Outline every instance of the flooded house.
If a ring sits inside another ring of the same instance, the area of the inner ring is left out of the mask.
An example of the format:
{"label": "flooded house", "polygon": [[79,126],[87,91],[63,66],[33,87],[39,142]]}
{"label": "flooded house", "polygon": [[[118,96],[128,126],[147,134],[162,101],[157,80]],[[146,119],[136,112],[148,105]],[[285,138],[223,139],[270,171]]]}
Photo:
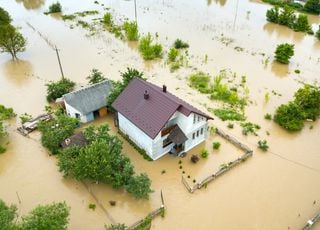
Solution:
{"label": "flooded house", "polygon": [[162,88],[141,79],[135,78],[128,85],[111,106],[117,111],[115,118],[115,123],[121,132],[126,135],[141,148],[145,150],[150,157],[155,160],[168,153],[180,155],[204,141],[208,134],[208,120],[213,118],[168,92],[164,84]]}
{"label": "flooded house", "polygon": [[96,84],[94,84],[76,91],[71,92],[67,94],[63,95],[63,99],[65,106],[67,114],[71,117],[78,118],[83,123],[89,122],[93,120],[98,117],[102,117],[107,115],[106,98],[109,94],[112,88],[112,84],[110,80],[106,80]]}

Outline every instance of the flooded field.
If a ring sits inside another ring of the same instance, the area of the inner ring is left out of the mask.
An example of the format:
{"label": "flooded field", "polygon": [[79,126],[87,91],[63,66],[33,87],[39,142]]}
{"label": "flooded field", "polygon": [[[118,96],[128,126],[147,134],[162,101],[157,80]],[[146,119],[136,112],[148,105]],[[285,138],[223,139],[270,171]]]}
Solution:
{"label": "flooded field", "polygon": [[[137,172],[146,172],[152,180],[153,192],[149,201],[136,200],[121,190],[113,190],[109,186],[88,182],[84,182],[103,205],[106,211],[99,206],[93,211],[88,208],[88,204],[97,202],[83,184],[74,180],[64,179],[58,171],[55,158],[49,156],[47,151],[41,146],[39,132],[32,133],[28,139],[16,133],[19,118],[10,121],[9,136],[4,143],[8,143],[6,153],[0,155],[0,198],[9,203],[16,203],[22,216],[38,204],[65,200],[71,208],[69,229],[104,229],[104,225],[119,222],[129,225],[161,205],[160,190],[164,193],[166,217],[154,219],[152,229],[301,229],[308,219],[320,211],[320,122],[306,123],[302,132],[288,133],[273,122],[264,119],[264,113],[274,113],[277,106],[290,100],[297,89],[301,86],[301,82],[320,83],[320,41],[313,36],[295,32],[285,27],[269,23],[265,19],[265,11],[271,7],[258,1],[198,0],[187,1],[147,0],[137,0],[137,17],[140,33],[158,35],[158,40],[167,51],[177,37],[190,43],[188,65],[171,73],[164,59],[144,62],[137,50],[137,44],[122,41],[102,30],[90,36],[87,30],[62,20],[59,15],[43,15],[53,0],[12,0],[0,2],[0,6],[6,9],[12,16],[14,25],[21,27],[21,31],[28,41],[26,52],[19,54],[20,61],[12,61],[8,54],[0,54],[0,104],[13,108],[18,115],[26,112],[34,116],[42,113],[46,104],[46,83],[61,78],[55,51],[51,45],[58,46],[65,75],[80,85],[86,85],[86,78],[92,68],[97,68],[112,80],[120,79],[120,73],[130,66],[143,71],[148,80],[158,85],[167,84],[168,90],[204,111],[209,107],[214,108],[217,104],[188,86],[187,78],[192,72],[203,71],[215,75],[224,68],[246,77],[252,103],[245,108],[248,120],[261,126],[257,136],[243,136],[238,124],[232,130],[227,128],[227,123],[216,118],[211,124],[227,131],[254,150],[253,157],[204,188],[190,195],[181,183],[182,170],[189,176],[191,185],[193,179],[198,181],[219,169],[220,165],[241,156],[242,152],[218,136],[210,136],[206,142],[189,152],[187,158],[177,158],[166,156],[154,162],[145,161],[128,143],[124,141],[124,151],[131,159]],[[100,18],[108,7],[117,22],[126,18],[134,20],[134,2],[122,0],[100,0],[98,5],[92,0],[75,1],[77,0],[61,1],[65,15],[86,10],[98,10],[100,14],[92,17]],[[273,61],[273,55],[276,45],[285,42],[295,44],[295,53],[289,65],[281,65]],[[211,151],[208,159],[200,160],[195,166],[189,160],[192,153],[199,153],[204,146]],[[257,140],[266,139],[270,147],[268,152],[264,153],[257,149]],[[108,123],[115,133],[111,116],[94,122],[95,124]],[[320,23],[320,17],[310,15],[309,19],[315,30]],[[221,148],[217,151],[212,151],[212,141],[221,141]],[[114,208],[109,205],[110,199],[118,202]],[[265,101],[265,93],[270,93],[269,102]],[[179,160],[182,160],[183,169],[179,169]],[[273,95],[272,90],[283,96]],[[319,222],[313,229],[320,229]],[[301,74],[294,73],[297,68]]]}

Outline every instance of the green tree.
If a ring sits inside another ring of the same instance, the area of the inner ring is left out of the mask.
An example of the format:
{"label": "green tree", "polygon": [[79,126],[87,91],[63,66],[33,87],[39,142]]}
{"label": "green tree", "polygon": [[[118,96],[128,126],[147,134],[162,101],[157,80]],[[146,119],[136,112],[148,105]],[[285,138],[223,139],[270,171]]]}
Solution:
{"label": "green tree", "polygon": [[[123,187],[127,189],[128,192],[139,198],[146,198],[151,191],[150,187],[151,183],[150,179],[145,174],[138,176],[134,176],[134,169],[129,158],[122,154],[122,143],[118,137],[113,135],[110,135],[108,131],[109,129],[107,125],[103,125],[97,128],[90,126],[84,130],[84,134],[90,145],[81,148],[79,147],[72,147],[64,149],[58,156],[58,162],[59,170],[67,177],[74,177],[79,180],[87,179],[112,185],[113,188],[119,188]],[[141,191],[136,187],[140,187]]]}
{"label": "green tree", "polygon": [[8,12],[1,7],[0,8],[0,25],[5,25],[10,24],[12,20]]}
{"label": "green tree", "polygon": [[18,216],[16,212],[17,212],[17,208],[15,205],[7,206],[0,198],[0,228],[4,230],[12,230],[17,229],[17,227],[14,222],[14,221]]}
{"label": "green tree", "polygon": [[279,8],[280,7],[276,6],[271,9],[267,10],[266,14],[267,20],[267,21],[275,23],[278,23],[279,17]]}
{"label": "green tree", "polygon": [[65,94],[71,92],[74,88],[76,83],[66,78],[62,78],[62,79],[56,82],[51,82],[47,84],[46,83],[47,89],[47,97],[46,97],[48,102],[51,102],[61,97]]}
{"label": "green tree", "polygon": [[303,123],[304,115],[302,109],[297,104],[293,102],[289,102],[288,104],[284,104],[278,107],[274,116],[274,121],[280,125],[281,126],[290,131],[297,131],[301,130],[304,124]]}
{"label": "green tree", "polygon": [[316,14],[320,14],[320,0],[308,0],[304,6],[304,10],[307,12]]}
{"label": "green tree", "polygon": [[320,88],[318,87],[307,84],[305,84],[304,87],[299,89],[294,95],[294,101],[302,110],[304,114],[304,119],[309,119],[316,120],[317,118],[320,114]]}
{"label": "green tree", "polygon": [[293,8],[292,10],[292,8],[288,6],[284,6],[284,7],[279,15],[278,22],[280,25],[284,25],[289,27],[292,28],[294,23],[296,19],[295,13]]}
{"label": "green tree", "polygon": [[103,72],[101,72],[97,69],[93,69],[92,68],[91,73],[86,79],[90,80],[89,81],[89,84],[95,84],[103,81],[106,80],[106,79],[102,73]]}
{"label": "green tree", "polygon": [[297,19],[293,26],[293,29],[296,31],[304,32],[308,32],[310,33],[312,32],[311,25],[310,27],[307,15],[303,14],[300,14]]}
{"label": "green tree", "polygon": [[151,181],[145,173],[140,174],[140,175],[132,177],[129,183],[126,187],[128,192],[132,194],[133,196],[137,198],[142,198],[147,199],[149,198],[149,194],[153,191],[150,188],[151,184]]}
{"label": "green tree", "polygon": [[112,104],[116,99],[122,92],[132,79],[136,77],[137,78],[139,78],[145,80],[145,78],[143,78],[143,72],[139,72],[138,70],[131,68],[127,68],[126,72],[121,73],[122,81],[119,81],[113,82],[113,86],[112,90],[108,96],[106,100],[107,100],[107,106],[111,109],[109,110],[114,111],[113,107],[112,109]]}
{"label": "green tree", "polygon": [[56,154],[59,153],[60,147],[61,142],[67,138],[72,135],[78,123],[78,119],[72,118],[66,115],[61,113],[57,113],[55,118],[53,120],[46,122],[41,122],[38,124],[38,128],[42,134],[41,139],[42,145],[48,149],[52,154]]}
{"label": "green tree", "polygon": [[26,47],[26,40],[23,36],[16,28],[9,24],[5,25],[0,25],[0,51],[10,53],[12,57],[12,59],[17,59],[17,53],[25,51]]}
{"label": "green tree", "polygon": [[289,63],[289,59],[294,55],[294,45],[292,44],[285,43],[277,46],[275,53],[275,59],[279,62],[284,64],[288,64]]}
{"label": "green tree", "polygon": [[42,230],[46,229],[55,230],[67,230],[69,211],[70,208],[67,207],[66,203],[52,203],[54,204],[46,205],[40,205],[38,206],[34,209],[27,215],[23,217],[22,216],[21,226],[20,228],[24,230]]}
{"label": "green tree", "polygon": [[48,13],[57,13],[62,12],[62,7],[60,3],[58,2],[54,3],[53,3],[49,6],[49,10]]}

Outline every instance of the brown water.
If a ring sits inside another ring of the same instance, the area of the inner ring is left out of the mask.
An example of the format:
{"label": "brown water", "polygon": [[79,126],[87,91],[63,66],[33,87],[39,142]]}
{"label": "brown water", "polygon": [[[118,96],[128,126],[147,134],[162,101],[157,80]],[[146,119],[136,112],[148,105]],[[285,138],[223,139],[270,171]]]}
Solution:
{"label": "brown water", "polygon": [[[290,100],[295,90],[300,87],[299,81],[320,82],[320,42],[313,36],[294,32],[287,28],[266,22],[264,15],[269,6],[256,1],[182,1],[137,1],[138,22],[141,33],[159,33],[159,39],[166,51],[177,37],[189,42],[189,68],[182,68],[172,74],[164,61],[144,62],[137,51],[136,44],[123,42],[103,31],[96,36],[86,36],[87,31],[77,27],[70,29],[70,22],[64,22],[57,16],[47,16],[42,14],[53,1],[18,0],[0,2],[0,6],[9,11],[16,25],[21,27],[21,31],[28,39],[27,51],[19,55],[21,61],[13,62],[8,54],[0,54],[0,104],[13,107],[17,115],[26,112],[33,115],[41,114],[45,105],[45,83],[59,78],[60,74],[55,53],[48,41],[59,48],[65,75],[82,85],[86,83],[86,77],[92,68],[98,68],[110,79],[120,79],[119,71],[124,71],[126,67],[134,67],[144,71],[150,81],[159,85],[167,84],[169,90],[205,111],[205,106],[215,108],[216,104],[187,85],[186,77],[196,69],[215,75],[222,69],[230,69],[239,76],[246,75],[252,104],[247,107],[248,120],[261,125],[259,137],[243,136],[238,125],[229,132],[254,149],[254,156],[245,163],[209,185],[206,189],[189,194],[181,183],[182,170],[193,179],[199,180],[218,169],[219,165],[236,158],[243,153],[217,136],[213,136],[204,144],[192,150],[189,154],[197,153],[204,147],[210,149],[213,139],[222,142],[220,151],[212,152],[207,160],[202,160],[193,166],[186,157],[182,159],[183,170],[179,169],[178,159],[166,156],[155,162],[146,162],[125,142],[124,150],[132,160],[138,172],[147,172],[151,178],[154,191],[149,201],[137,201],[122,191],[115,191],[108,186],[86,182],[107,210],[108,217],[99,206],[95,211],[88,210],[88,204],[95,202],[84,186],[77,181],[63,179],[57,168],[55,158],[49,156],[41,146],[38,133],[33,133],[29,139],[21,136],[15,131],[18,121],[11,121],[8,149],[6,153],[0,156],[0,197],[9,203],[16,203],[22,215],[38,204],[65,200],[71,208],[70,229],[103,229],[104,224],[110,224],[112,220],[125,223],[129,225],[160,205],[160,189],[164,192],[167,209],[165,219],[158,218],[154,221],[153,229],[289,229],[300,229],[320,208],[320,122],[307,124],[303,131],[291,135],[263,117],[265,113],[273,113],[277,106]],[[98,1],[111,9],[117,21],[125,17],[134,19],[133,1]],[[295,43],[295,54],[288,66],[273,63],[273,53],[276,45],[285,42]],[[103,13],[103,6],[87,1],[70,0],[62,2],[64,13],[96,9]],[[270,147],[269,152],[263,153],[255,148],[259,139],[266,139]],[[310,20],[315,29],[320,22],[320,17],[312,16]],[[227,124],[216,119],[212,124],[225,129]],[[112,118],[97,120],[96,124],[107,122],[112,126]],[[110,199],[118,202],[114,208],[109,205]],[[271,99],[266,103],[264,97],[268,91]],[[272,89],[283,96],[272,95]],[[244,48],[241,52],[235,51],[235,47]],[[299,69],[302,74],[295,74],[294,69]],[[35,27],[35,32],[26,22]],[[205,54],[209,57],[205,63]],[[314,229],[320,229],[319,223]]]}

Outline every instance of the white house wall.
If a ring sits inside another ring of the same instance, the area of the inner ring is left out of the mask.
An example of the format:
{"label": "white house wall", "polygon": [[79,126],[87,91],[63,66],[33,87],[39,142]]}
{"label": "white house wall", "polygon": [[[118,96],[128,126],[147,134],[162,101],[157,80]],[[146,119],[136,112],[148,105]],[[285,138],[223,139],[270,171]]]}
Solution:
{"label": "white house wall", "polygon": [[75,118],[76,118],[76,114],[80,114],[80,120],[83,124],[84,123],[88,122],[87,119],[86,115],[81,114],[80,112],[73,107],[69,105],[69,104],[65,102],[66,111],[69,116]]}
{"label": "white house wall", "polygon": [[138,146],[146,151],[151,158],[156,159],[153,157],[152,150],[152,144],[153,140],[146,134],[140,129],[136,126],[129,120],[126,118],[120,113],[118,113],[118,120],[119,128],[123,133],[128,135],[131,140],[135,142]]}

